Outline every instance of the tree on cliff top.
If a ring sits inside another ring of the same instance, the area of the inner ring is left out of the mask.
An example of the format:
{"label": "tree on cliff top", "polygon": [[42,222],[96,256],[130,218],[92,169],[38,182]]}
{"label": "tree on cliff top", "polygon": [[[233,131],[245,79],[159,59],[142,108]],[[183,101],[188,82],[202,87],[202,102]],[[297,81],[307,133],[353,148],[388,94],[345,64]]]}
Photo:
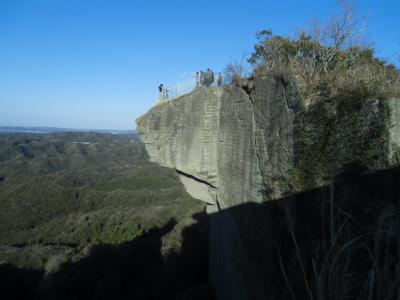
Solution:
{"label": "tree on cliff top", "polygon": [[318,25],[315,21],[310,30],[304,30],[295,38],[274,35],[271,30],[264,30],[257,33],[258,42],[254,47],[254,51],[248,61],[255,67],[253,72],[255,76],[267,73],[296,75],[305,85],[304,93],[308,96],[315,94],[322,94],[330,98],[349,91],[361,93],[363,97],[372,98],[372,97],[383,98],[399,95],[400,91],[399,71],[392,65],[375,57],[373,48],[365,44],[362,38],[366,22],[357,16],[357,10],[351,1],[343,0],[339,3],[342,11],[338,14],[333,14],[330,20],[324,24]]}

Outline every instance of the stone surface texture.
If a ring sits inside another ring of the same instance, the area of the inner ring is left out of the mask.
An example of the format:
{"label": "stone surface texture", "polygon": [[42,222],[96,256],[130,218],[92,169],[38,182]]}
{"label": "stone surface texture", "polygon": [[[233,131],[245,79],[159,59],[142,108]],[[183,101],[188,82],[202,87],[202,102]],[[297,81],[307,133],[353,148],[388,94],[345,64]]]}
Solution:
{"label": "stone surface texture", "polygon": [[[296,135],[302,136],[302,129],[312,131],[323,130],[317,118],[311,121],[304,117],[312,109],[302,101],[295,80],[282,76],[267,76],[219,88],[200,88],[175,100],[154,107],[137,121],[137,130],[152,161],[166,167],[175,168],[187,190],[193,197],[209,203],[207,210],[210,215],[219,217],[210,219],[210,280],[216,289],[217,299],[267,299],[272,287],[269,284],[274,276],[269,267],[272,263],[274,246],[268,238],[270,230],[274,227],[274,215],[262,214],[252,208],[237,210],[229,208],[242,206],[247,203],[259,203],[283,197],[286,193],[282,183],[289,181],[295,164],[297,147]],[[391,128],[389,143],[400,143],[400,131],[397,125]],[[337,107],[326,109],[324,105],[322,111],[331,117],[336,127],[338,122],[348,122],[335,119]],[[400,107],[396,101],[392,101],[391,120],[399,118]],[[376,118],[372,113],[364,122],[376,122]],[[316,139],[311,145],[325,142]],[[318,110],[316,115],[325,118]],[[381,108],[379,100],[375,106]],[[256,226],[258,232],[254,232]]]}
{"label": "stone surface texture", "polygon": [[215,203],[216,195],[216,188],[218,184],[218,166],[217,161],[219,116],[222,90],[216,89],[201,88],[187,95],[152,108],[148,113],[137,120],[137,129],[141,139],[145,146],[151,161],[166,167],[175,168],[180,175],[182,182],[193,197],[208,203]]}

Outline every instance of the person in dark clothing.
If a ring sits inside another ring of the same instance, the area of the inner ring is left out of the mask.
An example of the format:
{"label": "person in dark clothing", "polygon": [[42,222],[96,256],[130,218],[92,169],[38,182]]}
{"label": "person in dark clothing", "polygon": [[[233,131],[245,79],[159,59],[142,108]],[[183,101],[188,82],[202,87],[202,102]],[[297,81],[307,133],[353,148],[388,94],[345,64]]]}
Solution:
{"label": "person in dark clothing", "polygon": [[215,80],[213,71],[210,69],[210,86],[214,83],[214,79]]}
{"label": "person in dark clothing", "polygon": [[160,95],[159,99],[164,99],[164,85],[162,84],[160,84],[158,88],[159,90]]}
{"label": "person in dark clothing", "polygon": [[208,68],[206,72],[204,78],[205,76],[204,81],[204,85],[207,87],[209,87],[212,83],[211,79],[212,75],[212,71]]}

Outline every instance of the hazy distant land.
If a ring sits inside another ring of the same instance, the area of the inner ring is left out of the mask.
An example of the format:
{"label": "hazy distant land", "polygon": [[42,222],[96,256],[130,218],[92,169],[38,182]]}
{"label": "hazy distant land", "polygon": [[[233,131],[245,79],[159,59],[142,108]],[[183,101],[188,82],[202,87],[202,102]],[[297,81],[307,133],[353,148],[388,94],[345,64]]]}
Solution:
{"label": "hazy distant land", "polygon": [[48,127],[40,127],[34,126],[34,127],[12,126],[0,126],[0,132],[5,133],[15,133],[19,132],[34,133],[44,133],[67,132],[95,132],[100,133],[123,134],[131,134],[137,131],[133,130],[126,130],[104,129],[84,129],[70,128]]}

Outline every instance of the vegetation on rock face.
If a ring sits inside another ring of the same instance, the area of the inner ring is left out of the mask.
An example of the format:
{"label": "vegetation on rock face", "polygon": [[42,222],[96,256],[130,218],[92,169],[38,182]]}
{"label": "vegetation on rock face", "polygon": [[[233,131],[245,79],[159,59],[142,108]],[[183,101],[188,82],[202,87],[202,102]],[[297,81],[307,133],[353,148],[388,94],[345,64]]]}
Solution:
{"label": "vegetation on rock face", "polygon": [[292,177],[295,182],[292,187],[292,191],[298,192],[326,184],[335,177],[347,172],[362,172],[368,169],[372,170],[381,169],[389,166],[389,127],[390,111],[386,101],[343,98],[335,100],[320,101],[310,106],[308,110],[302,112],[299,119],[300,126],[297,130],[297,134],[295,140],[293,173]]}
{"label": "vegetation on rock face", "polygon": [[[293,152],[294,160],[289,180],[284,179],[278,182],[282,190],[288,192],[299,192],[324,184],[340,173],[366,169],[378,169],[388,166],[390,149],[389,132],[391,112],[387,100],[400,97],[400,73],[396,67],[374,56],[374,49],[361,42],[361,32],[364,24],[357,16],[355,7],[351,1],[341,1],[342,9],[341,14],[333,15],[330,21],[323,25],[315,25],[309,30],[301,32],[297,37],[287,37],[274,35],[271,30],[263,30],[257,34],[258,41],[248,62],[254,67],[250,80],[272,75],[295,78],[303,104],[303,110],[296,116],[295,143]],[[397,155],[394,148],[391,155]]]}
{"label": "vegetation on rock face", "polygon": [[[398,229],[399,214],[398,191],[398,168],[374,172],[399,163],[399,148],[391,139],[390,129],[393,125],[393,101],[400,101],[400,72],[395,66],[375,56],[374,49],[360,42],[359,35],[362,23],[355,19],[355,8],[350,1],[342,1],[342,15],[334,15],[326,25],[314,26],[311,30],[301,32],[296,38],[274,35],[271,30],[263,30],[257,34],[258,41],[248,62],[255,67],[249,81],[261,82],[269,76],[296,79],[299,94],[302,98],[303,106],[300,112],[294,112],[293,163],[286,178],[278,180],[279,189],[291,196],[280,202],[286,215],[282,227],[288,232],[277,245],[278,261],[282,276],[277,278],[275,299],[398,299],[400,294],[399,249],[399,237],[393,233]],[[361,176],[367,169],[372,174]],[[287,246],[291,251],[280,253]],[[237,80],[242,86],[249,87],[248,83],[244,84]],[[278,286],[283,282],[282,291]]]}

